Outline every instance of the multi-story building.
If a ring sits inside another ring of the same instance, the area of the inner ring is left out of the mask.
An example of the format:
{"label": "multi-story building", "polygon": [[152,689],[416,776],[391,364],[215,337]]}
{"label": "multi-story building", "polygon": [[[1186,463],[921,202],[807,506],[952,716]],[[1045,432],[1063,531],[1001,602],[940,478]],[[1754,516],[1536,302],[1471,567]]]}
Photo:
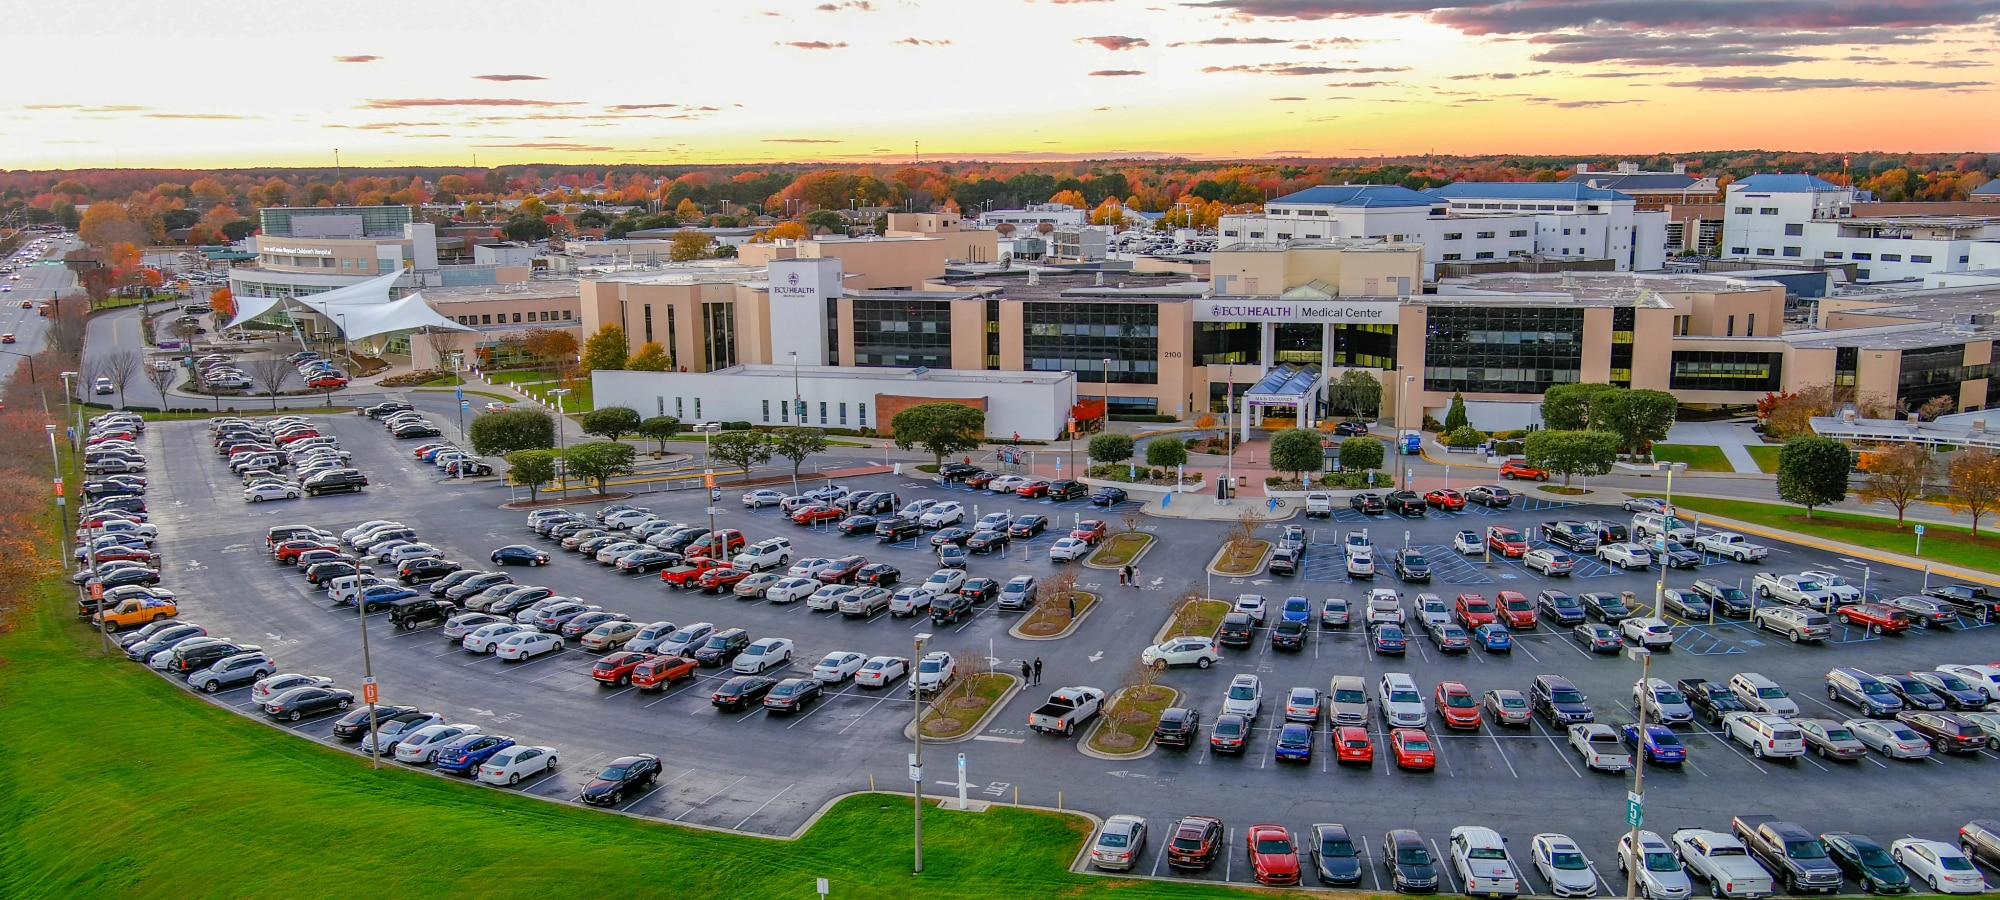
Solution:
{"label": "multi-story building", "polygon": [[1722,190],[1716,177],[1688,175],[1684,164],[1675,164],[1670,172],[1643,172],[1637,164],[1621,162],[1613,172],[1591,170],[1588,163],[1577,163],[1576,172],[1563,180],[1568,183],[1578,183],[1601,189],[1615,191],[1632,197],[1639,210],[1664,210],[1668,207],[1721,202]]}
{"label": "multi-story building", "polygon": [[1961,272],[1971,267],[1971,251],[1975,242],[2000,240],[2000,215],[1964,214],[1927,214],[1908,210],[1909,204],[1896,204],[1900,215],[1856,215],[1872,204],[1857,204],[1855,190],[1808,175],[1755,175],[1729,186],[1725,209],[1723,256],[1730,259],[1771,260],[1801,264],[1852,265],[1858,281],[1891,281],[1920,279],[1929,274]]}
{"label": "multi-story building", "polygon": [[1087,224],[1089,211],[1064,204],[1049,203],[1029,205],[1022,209],[983,210],[976,220],[981,228],[994,228],[1002,224],[1011,225],[1018,229],[1032,229],[1039,224],[1046,224],[1056,227],[1073,227]]}

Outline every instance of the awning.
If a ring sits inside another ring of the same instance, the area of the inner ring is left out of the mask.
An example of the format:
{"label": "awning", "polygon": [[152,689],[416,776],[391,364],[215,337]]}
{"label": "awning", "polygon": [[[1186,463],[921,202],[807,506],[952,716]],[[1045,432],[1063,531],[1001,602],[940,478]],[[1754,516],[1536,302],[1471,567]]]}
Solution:
{"label": "awning", "polygon": [[477,330],[440,315],[427,304],[420,291],[392,301],[388,293],[403,272],[390,272],[355,284],[320,293],[288,298],[270,297],[240,297],[238,314],[226,327],[233,327],[264,315],[285,304],[310,310],[334,323],[346,340],[354,341],[394,332],[424,330],[473,332]]}

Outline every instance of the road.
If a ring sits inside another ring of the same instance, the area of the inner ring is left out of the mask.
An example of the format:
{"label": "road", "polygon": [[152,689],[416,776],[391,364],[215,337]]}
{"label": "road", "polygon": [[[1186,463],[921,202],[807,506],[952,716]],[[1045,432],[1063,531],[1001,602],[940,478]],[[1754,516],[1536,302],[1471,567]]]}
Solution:
{"label": "road", "polygon": [[[17,340],[14,344],[0,347],[0,352],[24,356],[38,352],[45,344],[47,333],[47,321],[31,308],[22,308],[23,302],[48,300],[76,287],[76,279],[66,267],[59,265],[36,264],[22,266],[14,273],[19,279],[0,280],[0,285],[11,287],[10,291],[0,292],[0,333],[12,333]],[[76,247],[72,241],[64,241],[55,245],[51,259],[60,260],[61,254]],[[0,384],[12,375],[14,369],[11,359],[8,365],[0,366]],[[25,255],[13,257],[17,264],[32,258]],[[44,378],[56,373],[37,373]]]}

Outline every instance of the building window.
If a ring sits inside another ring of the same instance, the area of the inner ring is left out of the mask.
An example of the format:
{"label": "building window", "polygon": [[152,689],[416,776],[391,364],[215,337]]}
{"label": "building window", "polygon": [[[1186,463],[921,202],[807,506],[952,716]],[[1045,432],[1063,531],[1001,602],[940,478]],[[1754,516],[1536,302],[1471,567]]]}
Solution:
{"label": "building window", "polygon": [[769,424],[770,418],[771,405],[769,399],[762,400],[762,421]]}
{"label": "building window", "polygon": [[1916,408],[1937,397],[1944,396],[1956,399],[1960,396],[1962,382],[1988,378],[1994,366],[1986,364],[1968,366],[1963,364],[1965,344],[1954,344],[1945,346],[1903,350],[1901,357],[1897,400],[1904,406]]}
{"label": "building window", "polygon": [[512,319],[513,323],[518,323],[522,322],[522,314],[518,312],[512,313]]}
{"label": "building window", "polygon": [[827,332],[826,343],[829,365],[840,365],[840,345],[838,325],[838,315],[839,309],[838,298],[828,296],[825,300],[826,306],[826,318]]}
{"label": "building window", "polygon": [[[1888,262],[1902,261],[1902,254],[1892,253],[1883,253],[1881,256],[1881,261],[1890,261]],[[1926,261],[1923,259],[1913,257],[1913,261]]]}
{"label": "building window", "polygon": [[1477,238],[1482,239],[1490,239],[1494,238],[1496,233],[1492,231],[1481,231],[1476,234]]}
{"label": "building window", "polygon": [[1774,250],[1770,248],[1760,248],[1756,251],[1756,255],[1763,257],[1775,256]]}
{"label": "building window", "polygon": [[1823,252],[1823,259],[1834,259],[1832,260],[1842,259],[1844,256],[1843,252],[1839,251],[1827,251]]}
{"label": "building window", "polygon": [[653,310],[651,304],[643,304],[643,325],[644,341],[649,343],[654,340],[653,323]]}
{"label": "building window", "polygon": [[1787,223],[1784,227],[1784,233],[1788,236],[1799,236],[1803,234],[1803,223]]}
{"label": "building window", "polygon": [[1493,259],[1496,254],[1492,251],[1479,251],[1475,253],[1475,259]]}
{"label": "building window", "polygon": [[733,302],[702,303],[704,334],[704,371],[715,371],[736,365],[736,344],[734,336]]}
{"label": "building window", "polygon": [[950,302],[944,301],[913,301],[856,298],[852,303],[854,349],[852,366],[878,366],[951,368]]}
{"label": "building window", "polygon": [[1754,313],[1747,314],[1745,336],[1755,336],[1755,321],[1756,315]]}
{"label": "building window", "polygon": [[1852,386],[1856,384],[1858,363],[1859,347],[1837,347],[1836,351],[1834,375],[1834,384],[1838,386]]}
{"label": "building window", "polygon": [[675,307],[669,304],[666,308],[666,339],[665,350],[670,364],[678,355]]}
{"label": "building window", "polygon": [[1779,209],[1777,208],[1759,208],[1759,215],[1779,215]]}
{"label": "building window", "polygon": [[1258,323],[1244,322],[1195,322],[1194,359],[1196,365],[1257,365],[1261,344],[1261,330]]}
{"label": "building window", "polygon": [[1744,206],[1734,208],[1734,213],[1740,215],[1747,215],[1752,214],[1753,210],[1752,207]]}
{"label": "building window", "polygon": [[684,405],[684,398],[676,396],[676,417],[685,420]]}
{"label": "building window", "polygon": [[1456,232],[1446,233],[1442,236],[1444,240],[1458,240],[1462,239],[1462,233]]}
{"label": "building window", "polygon": [[1510,231],[1510,237],[1515,238],[1523,238],[1528,236],[1528,231],[1525,229],[1516,229]]}
{"label": "building window", "polygon": [[1736,317],[1732,315],[1727,317],[1726,331],[1725,336],[1734,336]]}
{"label": "building window", "polygon": [[[1909,260],[1914,263],[1931,263],[1933,259],[1931,255],[1916,255],[1912,254]],[[1887,256],[1883,257],[1886,261]]]}
{"label": "building window", "polygon": [[1782,389],[1782,353],[1719,351],[1676,351],[1671,356],[1670,390],[1707,390],[1769,392]]}
{"label": "building window", "polygon": [[792,401],[781,401],[779,405],[780,415],[780,424],[788,424],[790,421],[790,414]]}
{"label": "building window", "polygon": [[857,403],[856,421],[856,425],[860,427],[867,427],[867,407],[866,403]]}
{"label": "building window", "polygon": [[1690,334],[1691,330],[1691,315],[1675,316],[1674,325],[1674,336],[1686,336]]}
{"label": "building window", "polygon": [[481,314],[481,324],[492,324],[491,319],[492,318],[490,314]]}
{"label": "building window", "polygon": [[823,401],[818,403],[819,411],[819,422],[822,426],[828,424],[828,404]]}
{"label": "building window", "polygon": [[702,399],[698,396],[694,398],[694,414],[696,419],[699,420],[702,418]]}
{"label": "building window", "polygon": [[1783,256],[1788,257],[1801,257],[1803,248],[1795,246],[1788,246],[1783,248]]}
{"label": "building window", "polygon": [[986,354],[986,369],[996,371],[999,367],[999,340],[1000,336],[999,311],[1000,300],[996,297],[989,297],[985,302]]}
{"label": "building window", "polygon": [[842,402],[838,404],[838,424],[844,427],[847,423],[847,403]]}
{"label": "building window", "polygon": [[1104,359],[1112,360],[1108,380],[1113,383],[1150,384],[1158,383],[1158,306],[1151,302],[1023,302],[1024,334],[1024,368],[1036,371],[1077,371],[1080,382],[1106,381]]}
{"label": "building window", "polygon": [[1609,364],[1609,382],[1615,386],[1630,387],[1632,379],[1632,366],[1636,313],[1635,308],[1628,306],[1613,307],[1613,330]]}
{"label": "building window", "polygon": [[1479,306],[1430,306],[1427,311],[1424,384],[1426,390],[1518,394],[1540,394],[1555,385],[1580,381],[1583,327],[1582,309],[1549,307],[1499,308]]}
{"label": "building window", "polygon": [[1855,260],[1873,260],[1873,252],[1857,252],[1859,251],[1851,253],[1851,258]]}
{"label": "building window", "polygon": [[1750,249],[1746,247],[1732,247],[1730,251],[1732,255],[1748,255]]}
{"label": "building window", "polygon": [[[566,309],[562,311],[561,319],[564,321],[571,321],[573,316],[573,311]],[[669,308],[669,316],[671,320],[671,308]]]}
{"label": "building window", "polygon": [[1456,253],[1446,253],[1441,256],[1443,261],[1457,261],[1462,258],[1462,254]]}

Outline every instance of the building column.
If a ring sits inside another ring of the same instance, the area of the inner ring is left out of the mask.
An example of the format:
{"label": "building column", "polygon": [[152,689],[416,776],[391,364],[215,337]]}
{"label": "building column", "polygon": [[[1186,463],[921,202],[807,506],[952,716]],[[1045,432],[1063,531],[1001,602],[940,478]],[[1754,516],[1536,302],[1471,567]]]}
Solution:
{"label": "building column", "polygon": [[1323,373],[1331,372],[1334,366],[1334,348],[1335,326],[1331,323],[1322,323],[1322,351],[1321,368]]}
{"label": "building column", "polygon": [[1241,405],[1239,420],[1239,441],[1248,441],[1251,424],[1250,418],[1252,408],[1247,396],[1238,398]]}
{"label": "building column", "polygon": [[1275,324],[1270,322],[1260,323],[1260,365],[1262,371],[1268,371],[1276,365],[1275,352]]}

